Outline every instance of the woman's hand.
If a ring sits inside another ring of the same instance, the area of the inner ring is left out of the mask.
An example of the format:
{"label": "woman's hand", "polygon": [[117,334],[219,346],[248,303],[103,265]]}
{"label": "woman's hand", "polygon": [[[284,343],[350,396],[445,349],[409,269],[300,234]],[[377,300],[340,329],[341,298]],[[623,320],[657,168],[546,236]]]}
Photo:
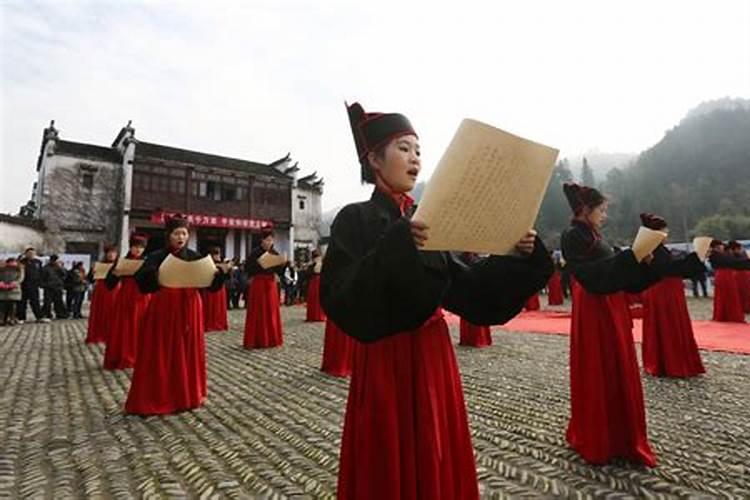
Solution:
{"label": "woman's hand", "polygon": [[537,233],[533,228],[526,233],[526,235],[517,243],[515,248],[520,254],[528,256],[532,253],[534,249]]}
{"label": "woman's hand", "polygon": [[418,247],[422,247],[428,238],[427,232],[429,228],[424,222],[416,220],[410,220],[411,228],[411,232],[414,239],[415,245]]}

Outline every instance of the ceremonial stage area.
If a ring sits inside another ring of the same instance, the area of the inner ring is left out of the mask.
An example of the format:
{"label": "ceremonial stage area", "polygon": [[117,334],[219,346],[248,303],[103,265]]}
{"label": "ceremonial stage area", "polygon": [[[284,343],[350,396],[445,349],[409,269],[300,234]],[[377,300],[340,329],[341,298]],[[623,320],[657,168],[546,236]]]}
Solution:
{"label": "ceremonial stage area", "polygon": [[[319,371],[324,323],[305,324],[303,307],[282,308],[286,344],[278,349],[246,351],[240,347],[245,310],[230,311],[231,331],[207,334],[209,398],[204,408],[172,416],[144,418],[122,415],[131,371],[104,372],[101,368],[103,347],[83,344],[87,324],[80,320],[0,328],[0,498],[139,498],[143,497],[238,498],[332,498],[335,493],[339,444],[348,380],[329,377]],[[750,356],[725,351],[747,351],[750,326],[742,325],[745,337],[734,344],[725,339],[738,335],[708,323],[695,323],[699,345],[713,349],[700,351],[708,374],[694,379],[659,379],[643,375],[650,440],[660,462],[654,470],[622,463],[599,467],[587,465],[565,445],[564,433],[569,409],[567,336],[528,333],[528,329],[560,334],[567,319],[559,309],[557,313],[525,313],[507,326],[514,331],[493,328],[494,346],[482,349],[456,347],[463,380],[482,494],[484,498],[529,497],[675,498],[750,498]],[[689,301],[693,317],[704,321],[710,312],[710,300]],[[459,325],[450,320],[455,341]]]}

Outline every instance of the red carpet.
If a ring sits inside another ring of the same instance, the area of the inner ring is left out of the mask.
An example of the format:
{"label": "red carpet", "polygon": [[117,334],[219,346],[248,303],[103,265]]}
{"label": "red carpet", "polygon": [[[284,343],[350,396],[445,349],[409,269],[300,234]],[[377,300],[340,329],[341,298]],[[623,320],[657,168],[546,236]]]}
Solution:
{"label": "red carpet", "polygon": [[[750,354],[750,328],[749,324],[731,323],[725,323],[710,321],[699,321],[693,320],[692,324],[696,341],[700,349],[746,354]],[[507,331],[541,333],[547,334],[568,335],[570,326],[570,312],[540,311],[525,311],[506,324],[493,328]],[[635,319],[633,331],[635,341],[640,342],[642,335],[642,323],[641,319]],[[459,317],[446,312],[446,319],[452,324],[459,324]]]}

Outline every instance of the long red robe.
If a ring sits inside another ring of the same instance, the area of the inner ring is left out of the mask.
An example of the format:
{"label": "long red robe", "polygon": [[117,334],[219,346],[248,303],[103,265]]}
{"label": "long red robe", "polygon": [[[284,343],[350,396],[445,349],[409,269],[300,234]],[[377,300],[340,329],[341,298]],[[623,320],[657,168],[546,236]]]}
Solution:
{"label": "long red robe", "polygon": [[134,278],[129,276],[122,278],[119,284],[120,290],[116,298],[112,312],[113,316],[111,323],[110,335],[107,341],[104,357],[103,368],[108,370],[131,368],[135,366],[139,334],[143,326],[143,321],[151,296],[140,292]]}
{"label": "long red robe", "polygon": [[107,288],[103,279],[95,281],[93,294],[89,313],[86,343],[106,343],[112,327],[112,322],[115,302],[120,288],[119,283],[114,289],[110,290]]}
{"label": "long red robe", "polygon": [[283,345],[283,337],[278,290],[274,274],[257,274],[252,277],[248,293],[248,305],[247,309],[243,345],[246,349],[275,347]]}
{"label": "long red robe", "polygon": [[311,322],[316,322],[325,321],[326,319],[324,312],[321,306],[320,297],[320,273],[314,273],[310,278],[307,290],[306,298],[307,302],[306,315],[306,321]]}
{"label": "long red robe", "polygon": [[705,373],[694,335],[685,297],[682,277],[668,277],[653,285],[642,293],[644,309],[642,351],[644,370],[654,376],[690,377]]}
{"label": "long red robe", "polygon": [[345,377],[351,375],[352,369],[354,346],[356,341],[341,330],[328,318],[326,324],[321,370],[330,375],[340,377]]}
{"label": "long red robe", "polygon": [[482,326],[473,324],[462,318],[460,320],[460,339],[459,344],[461,345],[475,347],[486,347],[492,345],[492,340],[491,331],[489,326]]}

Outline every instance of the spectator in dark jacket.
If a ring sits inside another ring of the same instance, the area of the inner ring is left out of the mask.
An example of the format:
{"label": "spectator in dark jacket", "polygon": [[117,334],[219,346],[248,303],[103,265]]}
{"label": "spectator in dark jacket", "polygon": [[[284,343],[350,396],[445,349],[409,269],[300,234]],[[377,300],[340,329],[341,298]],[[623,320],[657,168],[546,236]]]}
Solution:
{"label": "spectator in dark jacket", "polygon": [[87,286],[86,280],[87,276],[84,267],[83,262],[75,262],[72,269],[67,273],[66,290],[66,306],[71,316],[75,319],[82,319],[81,308]]}
{"label": "spectator in dark jacket", "polygon": [[30,305],[36,320],[40,322],[50,321],[42,315],[39,298],[39,290],[41,283],[42,262],[36,258],[36,250],[32,247],[28,247],[24,253],[24,257],[18,262],[24,267],[24,279],[21,287],[22,297],[17,310],[18,323],[22,324],[26,319],[27,302]]}
{"label": "spectator in dark jacket", "polygon": [[44,318],[52,318],[52,308],[54,305],[55,319],[64,319],[68,317],[68,313],[63,300],[63,291],[67,272],[65,271],[63,262],[54,254],[50,256],[49,262],[42,268],[41,285],[44,290],[44,299],[42,311]]}

